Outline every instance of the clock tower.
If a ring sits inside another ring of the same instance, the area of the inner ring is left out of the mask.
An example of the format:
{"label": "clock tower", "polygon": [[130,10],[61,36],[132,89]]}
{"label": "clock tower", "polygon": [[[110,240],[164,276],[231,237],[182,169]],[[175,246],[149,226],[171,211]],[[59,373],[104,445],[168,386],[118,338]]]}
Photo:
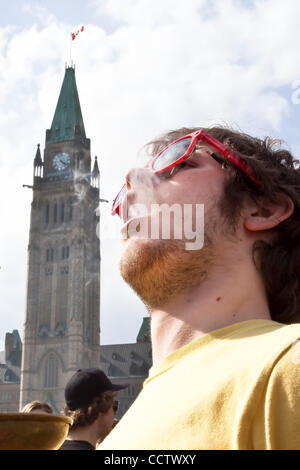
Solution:
{"label": "clock tower", "polygon": [[92,171],[91,165],[90,140],[86,136],[75,78],[75,69],[67,66],[51,127],[46,132],[46,139],[43,160],[39,144],[34,158],[33,193],[28,251],[27,302],[25,322],[21,378],[20,408],[32,400],[48,401],[57,413],[64,407],[64,385],[77,369],[88,367],[98,367],[100,358],[100,244],[97,235],[99,192],[99,170],[96,156]]}

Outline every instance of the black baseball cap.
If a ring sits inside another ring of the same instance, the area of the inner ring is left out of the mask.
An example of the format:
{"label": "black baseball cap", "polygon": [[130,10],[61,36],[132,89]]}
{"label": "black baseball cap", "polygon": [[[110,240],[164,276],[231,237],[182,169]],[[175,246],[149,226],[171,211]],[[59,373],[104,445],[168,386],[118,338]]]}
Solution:
{"label": "black baseball cap", "polygon": [[126,388],[130,384],[113,384],[102,370],[97,368],[91,368],[87,369],[79,369],[70,379],[65,388],[65,401],[70,410],[74,410],[91,404],[94,398],[98,396],[103,392],[108,391],[117,391]]}

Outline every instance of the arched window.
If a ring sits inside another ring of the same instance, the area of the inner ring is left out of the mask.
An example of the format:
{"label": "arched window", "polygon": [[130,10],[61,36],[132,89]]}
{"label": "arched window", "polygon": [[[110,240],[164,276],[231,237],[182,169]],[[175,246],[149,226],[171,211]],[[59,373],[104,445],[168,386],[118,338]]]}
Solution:
{"label": "arched window", "polygon": [[51,263],[54,259],[54,249],[52,248],[47,248],[46,253],[46,262],[50,262],[51,260]]}
{"label": "arched window", "polygon": [[54,208],[53,221],[55,225],[57,222],[57,215],[58,207],[56,202],[54,205]]}
{"label": "arched window", "polygon": [[62,260],[70,258],[69,257],[69,247],[67,246],[63,247],[62,246],[61,257]]}
{"label": "arched window", "polygon": [[61,206],[61,221],[63,224],[64,220],[64,203],[62,203]]}
{"label": "arched window", "polygon": [[45,220],[46,224],[49,224],[50,207],[50,205],[48,202],[46,205]]}
{"label": "arched window", "polygon": [[70,200],[69,203],[69,221],[72,221],[73,217],[73,207],[72,200]]}
{"label": "arched window", "polygon": [[58,383],[58,361],[54,354],[50,354],[46,361],[45,368],[44,384],[45,388],[53,388],[57,387]]}

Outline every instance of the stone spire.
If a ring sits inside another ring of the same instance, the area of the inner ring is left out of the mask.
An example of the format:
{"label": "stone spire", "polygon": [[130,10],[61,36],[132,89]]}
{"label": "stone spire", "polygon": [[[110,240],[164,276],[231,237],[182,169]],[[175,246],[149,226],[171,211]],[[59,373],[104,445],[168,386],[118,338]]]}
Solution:
{"label": "stone spire", "polygon": [[95,160],[93,170],[93,177],[95,177],[99,176],[99,172],[100,174],[99,169],[97,159],[99,157],[95,156]]}
{"label": "stone spire", "polygon": [[99,186],[99,182],[100,174],[98,164],[98,160],[97,156],[95,156],[95,160],[93,169],[92,174],[92,184],[93,186],[98,188]]}
{"label": "stone spire", "polygon": [[42,175],[43,164],[41,156],[40,148],[40,144],[38,144],[36,154],[34,160],[34,176],[36,176],[41,177]]}

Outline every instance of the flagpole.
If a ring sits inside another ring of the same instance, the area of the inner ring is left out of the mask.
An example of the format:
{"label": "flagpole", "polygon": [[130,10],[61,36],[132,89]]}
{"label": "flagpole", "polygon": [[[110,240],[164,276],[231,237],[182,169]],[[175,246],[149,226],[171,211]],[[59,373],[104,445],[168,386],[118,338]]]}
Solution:
{"label": "flagpole", "polygon": [[72,38],[72,34],[70,34],[70,67],[72,64],[72,41],[73,43]]}

